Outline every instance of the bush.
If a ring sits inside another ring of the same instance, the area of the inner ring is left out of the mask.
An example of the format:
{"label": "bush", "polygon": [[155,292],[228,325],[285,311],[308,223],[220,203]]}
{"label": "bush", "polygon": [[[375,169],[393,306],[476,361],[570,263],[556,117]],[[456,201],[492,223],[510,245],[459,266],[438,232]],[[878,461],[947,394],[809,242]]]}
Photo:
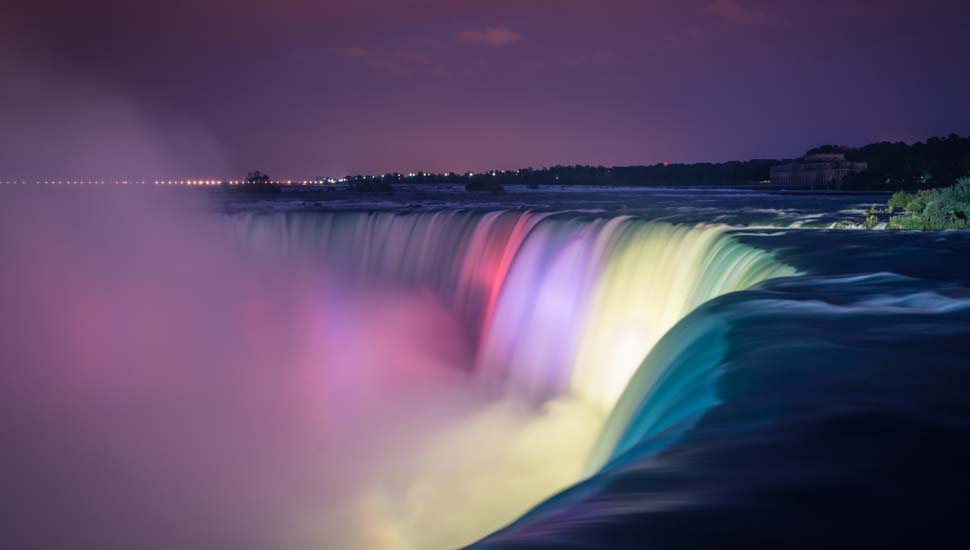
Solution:
{"label": "bush", "polygon": [[906,214],[892,217],[887,224],[886,229],[889,230],[923,230],[924,228],[923,222],[918,215]]}
{"label": "bush", "polygon": [[920,191],[916,194],[914,199],[905,207],[907,212],[910,212],[916,214],[921,214],[926,206],[927,197],[933,192],[924,190],[925,191]]}
{"label": "bush", "polygon": [[959,178],[954,186],[938,189],[921,191],[914,195],[903,193],[895,193],[889,200],[890,211],[898,205],[906,210],[906,215],[894,216],[887,225],[887,229],[918,230],[970,229],[970,177]]}
{"label": "bush", "polygon": [[926,207],[920,215],[925,230],[940,230],[945,229],[948,221],[948,217],[946,213],[943,209],[943,205],[937,197],[934,197],[927,203]]}
{"label": "bush", "polygon": [[891,213],[895,210],[906,210],[909,204],[916,199],[916,195],[900,191],[892,195],[887,204],[889,213]]}
{"label": "bush", "polygon": [[970,217],[970,176],[958,179],[956,185],[940,190],[947,206],[946,211],[955,213],[965,219]]}

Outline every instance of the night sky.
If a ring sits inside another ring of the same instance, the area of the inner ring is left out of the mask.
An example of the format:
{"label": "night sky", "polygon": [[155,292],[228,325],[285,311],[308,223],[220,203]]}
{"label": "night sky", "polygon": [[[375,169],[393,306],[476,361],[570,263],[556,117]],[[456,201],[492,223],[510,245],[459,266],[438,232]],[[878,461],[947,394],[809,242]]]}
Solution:
{"label": "night sky", "polygon": [[935,135],[970,134],[970,8],[965,1],[757,0],[574,0],[256,1],[0,0],[0,178],[229,178],[256,168],[281,178],[395,171],[458,171],[581,163],[619,165],[797,156],[823,142],[856,145],[883,140],[922,140]]}

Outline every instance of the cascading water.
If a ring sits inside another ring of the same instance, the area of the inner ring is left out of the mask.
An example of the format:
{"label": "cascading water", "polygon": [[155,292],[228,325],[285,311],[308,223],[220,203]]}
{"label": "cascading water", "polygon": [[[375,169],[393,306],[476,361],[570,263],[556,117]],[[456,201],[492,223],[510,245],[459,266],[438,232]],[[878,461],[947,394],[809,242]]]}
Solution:
{"label": "cascading water", "polygon": [[228,217],[230,225],[235,236],[242,236],[245,242],[271,254],[283,252],[300,256],[351,278],[385,282],[429,289],[448,301],[467,322],[475,340],[494,308],[504,281],[519,248],[529,233],[546,215],[523,215],[507,212],[494,212],[478,215],[465,212],[443,211],[418,215],[399,215],[390,213],[342,212],[256,214],[252,213]]}
{"label": "cascading water", "polygon": [[720,226],[676,226],[660,223],[646,223],[629,217],[586,223],[552,221],[537,227],[522,248],[502,291],[497,310],[490,323],[479,364],[482,370],[501,369],[505,381],[515,390],[541,396],[571,393],[607,412],[611,410],[633,373],[659,338],[690,310],[718,295],[747,288],[765,279],[794,274],[794,270],[774,260],[770,254],[733,241]]}
{"label": "cascading water", "polygon": [[433,550],[462,546],[492,550],[570,548],[788,547],[925,545],[926,525],[961,542],[970,455],[965,349],[970,327],[970,288],[962,259],[970,255],[970,237],[962,233],[921,233],[733,230],[713,225],[675,225],[606,214],[453,211],[395,212],[337,211],[212,215],[210,203],[147,190],[57,192],[24,189],[0,205],[4,269],[0,269],[0,410],[0,482],[12,501],[6,540],[21,548],[168,548]]}
{"label": "cascading water", "polygon": [[630,217],[581,219],[547,214],[510,211],[483,213],[445,211],[425,214],[367,213],[345,212],[250,214],[229,218],[238,231],[254,246],[311,256],[331,268],[361,277],[427,288],[445,298],[470,324],[471,331],[481,339],[476,368],[484,378],[506,385],[510,390],[541,399],[565,393],[573,393],[609,412],[634,372],[659,338],[693,308],[719,295],[751,287],[764,279],[795,274],[795,270],[775,260],[771,254],[734,241],[723,226],[706,225],[688,226],[646,222]]}
{"label": "cascading water", "polygon": [[[612,453],[633,412],[613,411],[620,396],[655,343],[677,322],[696,307],[717,296],[750,287],[766,279],[795,274],[795,270],[765,252],[734,240],[725,226],[688,226],[646,222],[630,217],[598,218],[511,211],[482,213],[446,211],[416,214],[340,212],[302,212],[236,215],[228,218],[234,232],[255,246],[312,259],[355,280],[368,280],[430,290],[448,303],[464,322],[475,351],[472,381],[500,398],[524,403],[538,411],[561,399],[580,404],[596,418],[594,429],[571,435],[579,442],[568,452],[585,454],[573,461],[569,475],[523,498],[503,500],[501,521],[480,525],[477,529],[495,529],[557,490],[595,471]],[[662,374],[647,365],[638,372],[635,387],[628,390],[623,403],[639,403]],[[608,416],[611,420],[594,448],[593,441]],[[462,532],[466,542],[486,532]]]}

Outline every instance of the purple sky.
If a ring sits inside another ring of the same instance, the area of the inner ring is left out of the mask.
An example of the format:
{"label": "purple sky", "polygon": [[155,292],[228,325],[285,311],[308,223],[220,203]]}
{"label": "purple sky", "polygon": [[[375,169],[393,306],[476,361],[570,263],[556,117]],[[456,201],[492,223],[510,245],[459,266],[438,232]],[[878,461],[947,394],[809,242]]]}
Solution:
{"label": "purple sky", "polygon": [[759,0],[489,0],[358,0],[338,3],[324,0],[131,2],[123,0],[0,0],[0,178],[232,178],[257,168],[281,178],[416,170],[451,171],[583,163],[612,165],[796,156],[822,142],[857,145],[880,140],[921,140],[936,134],[970,133],[970,41],[966,36],[970,15],[965,1]]}

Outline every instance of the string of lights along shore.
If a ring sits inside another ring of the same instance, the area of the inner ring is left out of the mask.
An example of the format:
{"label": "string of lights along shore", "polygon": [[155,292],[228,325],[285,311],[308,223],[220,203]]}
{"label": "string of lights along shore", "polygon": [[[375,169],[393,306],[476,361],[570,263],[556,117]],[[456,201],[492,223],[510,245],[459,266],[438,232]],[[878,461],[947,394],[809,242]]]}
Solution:
{"label": "string of lights along shore", "polygon": [[[120,180],[110,181],[82,180],[44,180],[22,181],[3,181],[2,185],[14,186],[29,185],[74,186],[96,186],[115,185],[124,186],[131,185],[154,186],[209,186],[232,185],[244,185],[254,183],[243,180],[171,180],[137,181]],[[302,186],[347,183],[347,178],[335,179],[331,178],[323,180],[271,180],[264,183],[268,184],[284,186]]]}
{"label": "string of lights along shore", "polygon": [[[107,185],[138,185],[167,186],[171,185],[192,186],[243,185],[251,183],[244,180],[174,180],[138,181],[117,180],[112,181],[51,180],[34,181],[3,181],[2,185],[79,185],[84,186]],[[272,185],[318,185],[340,183],[347,183],[346,177],[341,179],[315,180],[272,180],[265,183]]]}
{"label": "string of lights along shore", "polygon": [[[378,176],[352,176],[340,178],[328,178],[320,177],[310,180],[305,179],[289,180],[214,180],[210,179],[170,180],[166,179],[133,181],[129,180],[34,180],[8,180],[0,181],[0,185],[12,186],[29,185],[70,186],[138,185],[145,186],[188,186],[197,187],[231,185],[248,185],[259,184],[281,186],[315,186],[333,184],[344,184],[352,180],[376,180],[388,178],[394,180],[401,180],[411,178],[422,178],[431,176],[446,177],[474,177],[478,175],[474,172],[434,174],[423,172],[403,174],[386,174]],[[507,174],[520,174],[519,170],[501,170],[486,172],[480,174],[486,176],[495,176]]]}
{"label": "string of lights along shore", "polygon": [[[2,185],[79,185],[84,186],[107,185],[149,185],[166,186],[170,185],[193,186],[244,185],[251,183],[244,180],[174,180],[138,181],[117,180],[112,181],[52,180],[42,181],[3,181]],[[272,180],[265,183],[272,185],[319,185],[341,183],[347,183],[346,177],[339,179],[315,180]]]}

